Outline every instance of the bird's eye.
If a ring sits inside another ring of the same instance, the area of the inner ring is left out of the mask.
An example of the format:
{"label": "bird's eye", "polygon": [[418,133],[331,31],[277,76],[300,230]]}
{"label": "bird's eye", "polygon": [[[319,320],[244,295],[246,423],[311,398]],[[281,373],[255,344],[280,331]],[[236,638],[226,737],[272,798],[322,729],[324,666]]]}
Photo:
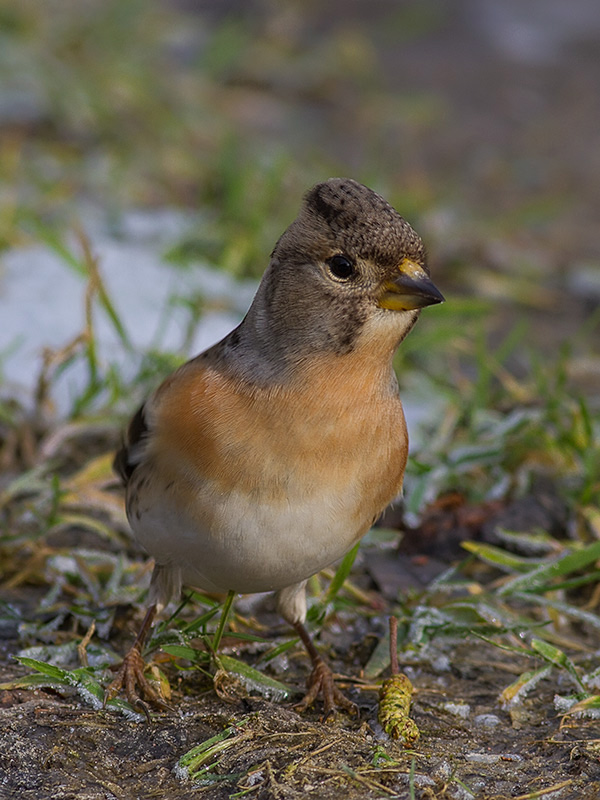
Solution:
{"label": "bird's eye", "polygon": [[328,264],[329,269],[332,275],[339,280],[349,280],[355,273],[355,268],[351,261],[346,257],[342,255],[336,255],[329,259]]}

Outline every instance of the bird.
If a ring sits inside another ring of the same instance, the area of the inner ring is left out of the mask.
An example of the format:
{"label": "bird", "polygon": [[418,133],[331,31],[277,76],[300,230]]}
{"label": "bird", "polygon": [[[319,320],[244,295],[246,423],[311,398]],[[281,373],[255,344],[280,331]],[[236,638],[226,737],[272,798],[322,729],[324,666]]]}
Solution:
{"label": "bird", "polygon": [[306,192],[298,215],[277,241],[250,308],[240,324],[216,344],[185,363],[163,381],[132,418],[113,464],[126,489],[126,511],[135,538],[154,559],[146,616],[137,637],[107,691],[106,698],[123,691],[134,706],[169,707],[145,677],[142,650],[154,620],[184,584],[212,592],[244,594],[274,591],[279,614],[298,633],[312,663],[306,694],[295,709],[303,712],[321,696],[325,716],[356,708],[335,684],[333,673],[319,653],[305,625],[307,580],[348,552],[370,528],[386,506],[400,494],[408,453],[408,434],[393,363],[394,352],[416,322],[423,307],[445,300],[430,277],[424,245],[409,223],[378,193],[350,178],[330,178]]}

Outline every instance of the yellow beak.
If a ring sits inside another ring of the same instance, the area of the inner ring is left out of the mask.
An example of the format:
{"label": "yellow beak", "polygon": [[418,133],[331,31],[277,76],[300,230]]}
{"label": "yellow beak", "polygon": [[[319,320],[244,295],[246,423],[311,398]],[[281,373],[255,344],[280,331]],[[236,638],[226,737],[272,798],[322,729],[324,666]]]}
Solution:
{"label": "yellow beak", "polygon": [[408,259],[404,259],[398,268],[399,272],[398,277],[385,283],[379,301],[380,308],[393,310],[415,310],[425,306],[443,302],[444,298],[422,267]]}

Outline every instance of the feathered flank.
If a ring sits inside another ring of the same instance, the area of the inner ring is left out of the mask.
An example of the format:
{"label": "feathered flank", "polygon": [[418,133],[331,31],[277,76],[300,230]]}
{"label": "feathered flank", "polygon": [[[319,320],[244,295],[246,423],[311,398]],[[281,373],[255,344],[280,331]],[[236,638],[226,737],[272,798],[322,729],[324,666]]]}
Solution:
{"label": "feathered flank", "polygon": [[147,437],[149,430],[145,417],[145,405],[142,404],[131,420],[125,436],[119,449],[116,453],[113,462],[113,470],[118,474],[122,481],[126,487],[137,465],[137,460],[132,460],[132,449],[138,445]]}

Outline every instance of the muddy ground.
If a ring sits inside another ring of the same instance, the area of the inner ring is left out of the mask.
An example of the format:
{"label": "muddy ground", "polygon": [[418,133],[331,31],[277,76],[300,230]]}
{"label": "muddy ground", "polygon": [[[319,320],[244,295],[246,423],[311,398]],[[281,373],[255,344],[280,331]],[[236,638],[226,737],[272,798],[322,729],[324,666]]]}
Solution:
{"label": "muddy ground", "polygon": [[[251,695],[228,704],[218,699],[211,689],[193,678],[185,681],[185,696],[175,692],[175,713],[156,716],[150,724],[129,722],[109,712],[88,709],[76,698],[64,699],[46,691],[5,691],[0,693],[0,798],[91,800],[206,797],[217,800],[245,793],[256,798],[410,798],[485,798],[548,797],[569,800],[600,797],[600,726],[589,721],[562,721],[553,704],[554,694],[565,689],[555,681],[543,681],[533,696],[511,712],[500,710],[498,695],[528,665],[521,659],[506,656],[487,644],[462,644],[447,648],[450,667],[437,672],[424,664],[409,670],[417,691],[412,713],[422,735],[417,745],[409,752],[383,734],[376,721],[375,692],[349,690],[360,709],[360,720],[340,716],[332,724],[319,722],[318,711],[299,715],[286,704],[275,704]],[[195,745],[242,721],[234,746],[217,756],[218,766],[211,774],[210,785],[194,784],[177,774],[175,768],[180,757]],[[16,673],[4,660],[0,681]],[[346,673],[357,673],[339,659],[335,664]],[[11,642],[4,642],[3,656],[11,652]],[[300,655],[292,660],[304,666],[305,658]]]}

